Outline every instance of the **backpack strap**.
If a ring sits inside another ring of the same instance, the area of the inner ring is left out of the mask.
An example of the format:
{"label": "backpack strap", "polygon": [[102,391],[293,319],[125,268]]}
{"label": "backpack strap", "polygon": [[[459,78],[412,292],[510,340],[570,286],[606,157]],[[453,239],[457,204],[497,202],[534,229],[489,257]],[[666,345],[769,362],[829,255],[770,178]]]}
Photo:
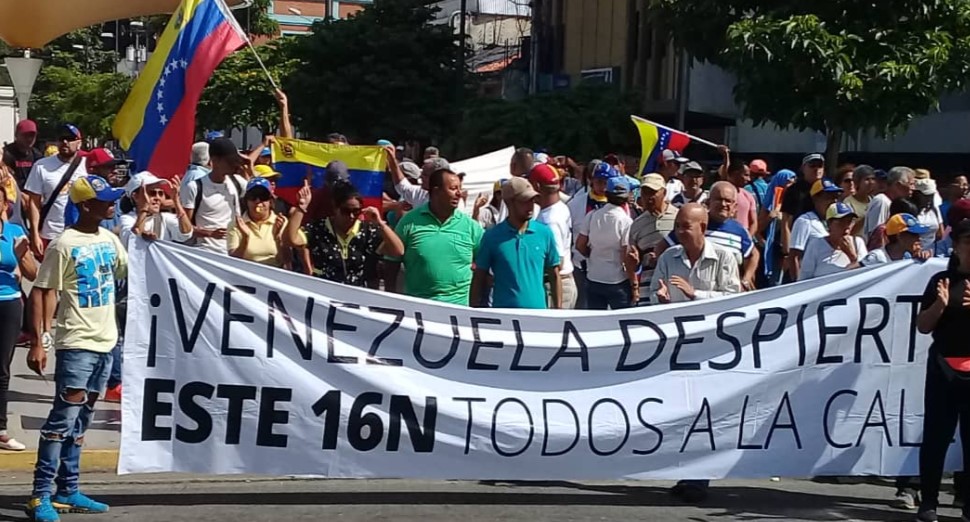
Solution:
{"label": "backpack strap", "polygon": [[196,222],[200,207],[202,202],[203,196],[203,186],[202,179],[200,179],[195,182],[197,190],[194,201],[194,207],[191,222],[193,226],[196,226]]}

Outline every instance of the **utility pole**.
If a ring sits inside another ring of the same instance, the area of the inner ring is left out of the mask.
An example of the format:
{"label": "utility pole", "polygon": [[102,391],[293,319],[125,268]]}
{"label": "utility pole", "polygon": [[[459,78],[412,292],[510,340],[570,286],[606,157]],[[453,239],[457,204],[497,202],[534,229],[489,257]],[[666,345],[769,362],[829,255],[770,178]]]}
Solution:
{"label": "utility pole", "polygon": [[691,58],[689,54],[685,49],[680,52],[680,61],[678,69],[677,85],[678,89],[676,101],[676,128],[680,130],[686,130],[686,121],[689,105],[690,78]]}
{"label": "utility pole", "polygon": [[460,5],[459,26],[459,36],[460,42],[459,49],[458,86],[457,84],[458,94],[459,106],[463,105],[464,99],[464,76],[466,72],[466,40],[467,36],[466,25],[467,0],[461,0]]}
{"label": "utility pole", "polygon": [[540,39],[541,35],[540,24],[541,20],[540,15],[540,0],[533,0],[530,4],[531,14],[530,59],[529,82],[529,95],[535,95],[538,90],[538,75],[539,61]]}

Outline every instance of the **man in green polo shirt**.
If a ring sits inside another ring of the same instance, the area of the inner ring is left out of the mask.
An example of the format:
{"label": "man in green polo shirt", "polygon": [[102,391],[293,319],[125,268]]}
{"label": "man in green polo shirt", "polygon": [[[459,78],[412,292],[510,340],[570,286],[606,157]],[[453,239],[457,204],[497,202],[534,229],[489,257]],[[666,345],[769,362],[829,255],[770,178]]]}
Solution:
{"label": "man in green polo shirt", "polygon": [[544,276],[550,281],[553,308],[562,308],[562,286],[559,273],[560,257],[553,232],[548,226],[532,219],[536,201],[539,195],[530,182],[521,177],[514,177],[502,186],[502,196],[509,214],[507,219],[485,232],[477,258],[471,293],[472,303],[481,303],[480,297],[486,292],[489,271],[494,275],[492,305],[496,308],[547,309],[547,303]]}
{"label": "man in green polo shirt", "polygon": [[402,261],[405,267],[405,280],[404,291],[406,295],[460,305],[468,306],[473,262],[484,231],[478,223],[467,215],[457,210],[462,196],[461,181],[455,172],[442,169],[432,173],[429,179],[429,203],[419,207],[406,214],[397,225],[396,232],[406,248],[402,257],[388,258],[386,279],[389,288],[393,288],[391,282],[395,281]]}

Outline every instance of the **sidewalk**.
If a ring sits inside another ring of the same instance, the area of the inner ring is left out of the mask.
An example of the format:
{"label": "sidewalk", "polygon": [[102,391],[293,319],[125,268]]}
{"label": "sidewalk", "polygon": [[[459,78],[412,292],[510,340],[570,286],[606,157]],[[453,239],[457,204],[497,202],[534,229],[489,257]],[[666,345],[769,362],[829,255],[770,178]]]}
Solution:
{"label": "sidewalk", "polygon": [[[8,412],[8,433],[29,447],[25,452],[9,452],[0,450],[0,471],[27,471],[33,469],[40,429],[47,417],[54,393],[53,376],[55,357],[54,353],[49,354],[46,381],[28,369],[26,365],[26,348],[17,348],[11,367],[11,377]],[[82,469],[86,471],[115,471],[121,435],[121,416],[120,405],[99,401],[93,421],[85,436],[85,449],[82,460]]]}

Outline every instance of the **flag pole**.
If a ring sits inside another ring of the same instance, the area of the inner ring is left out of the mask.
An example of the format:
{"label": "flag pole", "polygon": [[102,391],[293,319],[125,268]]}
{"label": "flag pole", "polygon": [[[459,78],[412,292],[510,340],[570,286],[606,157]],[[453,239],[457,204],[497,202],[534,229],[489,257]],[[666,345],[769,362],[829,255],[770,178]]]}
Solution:
{"label": "flag pole", "polygon": [[715,148],[721,146],[712,142],[695,136],[690,134],[655,122],[635,115],[630,115],[634,120],[638,120],[672,132],[678,132],[687,135],[691,140]]}
{"label": "flag pole", "polygon": [[265,74],[274,89],[281,90],[277,84],[261,59],[261,58],[250,40],[247,35],[246,41],[247,45],[252,52],[256,59],[259,65]]}

